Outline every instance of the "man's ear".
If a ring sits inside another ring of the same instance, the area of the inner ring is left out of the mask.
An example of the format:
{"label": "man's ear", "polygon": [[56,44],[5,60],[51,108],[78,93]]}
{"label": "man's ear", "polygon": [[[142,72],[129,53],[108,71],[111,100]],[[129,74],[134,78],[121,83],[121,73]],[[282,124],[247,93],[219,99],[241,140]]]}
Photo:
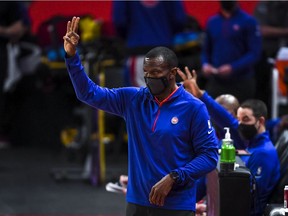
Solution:
{"label": "man's ear", "polygon": [[177,73],[177,69],[175,66],[172,70],[171,68],[171,72],[169,78],[170,80],[174,78],[175,79]]}
{"label": "man's ear", "polygon": [[263,125],[265,126],[265,119],[262,115],[259,119],[259,122]]}

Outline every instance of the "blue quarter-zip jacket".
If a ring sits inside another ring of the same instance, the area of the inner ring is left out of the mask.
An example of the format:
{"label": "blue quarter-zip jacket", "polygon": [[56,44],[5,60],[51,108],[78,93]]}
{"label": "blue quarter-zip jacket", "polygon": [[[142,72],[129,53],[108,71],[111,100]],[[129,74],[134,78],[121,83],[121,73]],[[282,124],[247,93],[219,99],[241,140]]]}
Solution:
{"label": "blue quarter-zip jacket", "polygon": [[[256,181],[256,193],[255,204],[254,208],[251,212],[251,215],[255,216],[262,215],[269,198],[269,196],[277,183],[280,177],[280,163],[278,157],[277,152],[273,144],[270,139],[268,131],[259,134],[253,139],[247,143],[247,147],[246,150],[252,154],[249,156],[240,156],[245,165],[250,171],[252,175]],[[241,145],[241,139],[238,132],[238,120],[235,118],[205,92],[200,99],[205,103],[210,114],[212,119],[220,125],[227,127],[230,127],[231,135],[231,139],[236,139],[239,141],[233,143],[238,145],[237,148],[245,146],[243,141]]]}
{"label": "blue quarter-zip jacket", "polygon": [[128,136],[128,173],[129,177],[128,188],[126,199],[129,202],[145,206],[149,206],[158,207],[150,204],[149,199],[149,194],[152,187],[155,184],[163,177],[174,170],[180,174],[180,182],[172,188],[165,201],[165,205],[160,208],[179,210],[191,210],[195,211],[195,181],[200,177],[211,171],[216,167],[218,159],[218,145],[214,130],[211,125],[206,107],[203,102],[194,97],[190,94],[181,86],[170,95],[170,96],[160,103],[155,100],[147,88],[140,88],[132,87],[109,89],[104,87],[100,87],[88,78],[80,61],[78,54],[74,56],[66,59],[67,68],[78,99],[96,108],[121,116],[126,120],[126,124]]}
{"label": "blue quarter-zip jacket", "polygon": [[261,53],[261,37],[256,19],[246,13],[242,9],[237,9],[230,18],[226,18],[222,15],[220,13],[210,18],[207,23],[205,40],[202,55],[202,64],[208,63],[217,68],[225,64],[231,64],[232,68],[232,73],[229,78],[234,80],[240,78],[253,76],[253,67],[260,57]]}

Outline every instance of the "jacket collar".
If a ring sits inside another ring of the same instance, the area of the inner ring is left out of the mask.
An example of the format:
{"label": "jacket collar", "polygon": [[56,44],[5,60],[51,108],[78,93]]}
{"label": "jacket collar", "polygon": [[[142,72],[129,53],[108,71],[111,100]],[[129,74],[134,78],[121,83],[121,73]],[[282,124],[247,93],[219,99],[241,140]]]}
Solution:
{"label": "jacket collar", "polygon": [[158,102],[153,95],[152,95],[147,87],[144,87],[144,93],[146,97],[146,99],[150,100],[157,101],[157,103],[165,103],[169,101],[173,100],[181,95],[185,90],[183,85],[178,85],[177,83],[178,87],[174,92],[173,92],[165,99],[161,102]]}
{"label": "jacket collar", "polygon": [[257,135],[250,141],[249,142],[248,148],[254,147],[258,146],[262,144],[264,140],[269,140],[270,142],[270,139],[268,131],[266,131],[262,133]]}

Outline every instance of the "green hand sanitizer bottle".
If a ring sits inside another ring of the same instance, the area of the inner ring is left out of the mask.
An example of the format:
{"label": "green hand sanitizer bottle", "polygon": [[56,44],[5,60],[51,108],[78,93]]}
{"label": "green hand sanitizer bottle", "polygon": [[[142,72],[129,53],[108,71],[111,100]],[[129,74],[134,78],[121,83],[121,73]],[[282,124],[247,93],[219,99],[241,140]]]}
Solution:
{"label": "green hand sanitizer bottle", "polygon": [[233,144],[233,140],[231,138],[230,132],[230,128],[226,127],[223,129],[226,130],[225,137],[222,141],[221,155],[220,158],[220,171],[223,172],[230,172],[234,170],[235,160],[235,148]]}

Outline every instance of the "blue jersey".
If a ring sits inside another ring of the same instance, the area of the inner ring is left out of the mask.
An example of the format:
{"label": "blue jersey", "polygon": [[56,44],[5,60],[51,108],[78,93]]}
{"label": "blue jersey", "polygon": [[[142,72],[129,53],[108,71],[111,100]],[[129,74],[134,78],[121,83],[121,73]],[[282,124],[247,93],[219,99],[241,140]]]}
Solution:
{"label": "blue jersey", "polygon": [[268,201],[269,196],[277,183],[280,177],[280,164],[277,153],[276,149],[270,139],[267,131],[263,133],[257,135],[254,139],[250,141],[245,145],[244,141],[241,142],[238,130],[238,120],[235,118],[205,92],[200,99],[206,104],[208,110],[211,115],[212,120],[216,123],[222,127],[229,127],[231,134],[231,138],[234,139],[234,144],[237,144],[236,148],[242,148],[247,145],[246,150],[252,154],[249,156],[240,156],[245,165],[250,171],[253,177],[255,177],[256,183],[256,199],[255,208],[252,215],[261,215],[263,212]]}
{"label": "blue jersey", "polygon": [[253,74],[253,65],[259,60],[261,53],[261,38],[257,22],[256,22],[255,18],[249,15],[240,9],[237,9],[230,18],[226,18],[222,15],[220,13],[210,18],[207,24],[206,31],[206,36],[202,53],[202,64],[208,63],[217,68],[225,64],[231,64],[232,68],[232,73],[229,79],[235,79],[243,77],[251,77]]}
{"label": "blue jersey", "polygon": [[174,186],[166,198],[164,206],[160,208],[179,210],[191,210],[195,211],[195,197],[196,190],[195,181],[199,178],[212,170],[216,167],[218,159],[218,146],[215,134],[210,122],[208,113],[205,104],[190,94],[181,86],[162,102],[159,102],[152,96],[147,88],[140,88],[132,87],[109,89],[104,87],[100,87],[88,78],[80,61],[78,55],[65,60],[77,97],[82,101],[93,107],[115,114],[124,118],[126,122],[128,137],[128,174],[129,178],[128,187],[126,198],[128,202],[134,203],[140,205],[157,207],[149,203],[149,194],[152,187],[166,175],[172,171],[177,171],[180,175],[180,183]]}

